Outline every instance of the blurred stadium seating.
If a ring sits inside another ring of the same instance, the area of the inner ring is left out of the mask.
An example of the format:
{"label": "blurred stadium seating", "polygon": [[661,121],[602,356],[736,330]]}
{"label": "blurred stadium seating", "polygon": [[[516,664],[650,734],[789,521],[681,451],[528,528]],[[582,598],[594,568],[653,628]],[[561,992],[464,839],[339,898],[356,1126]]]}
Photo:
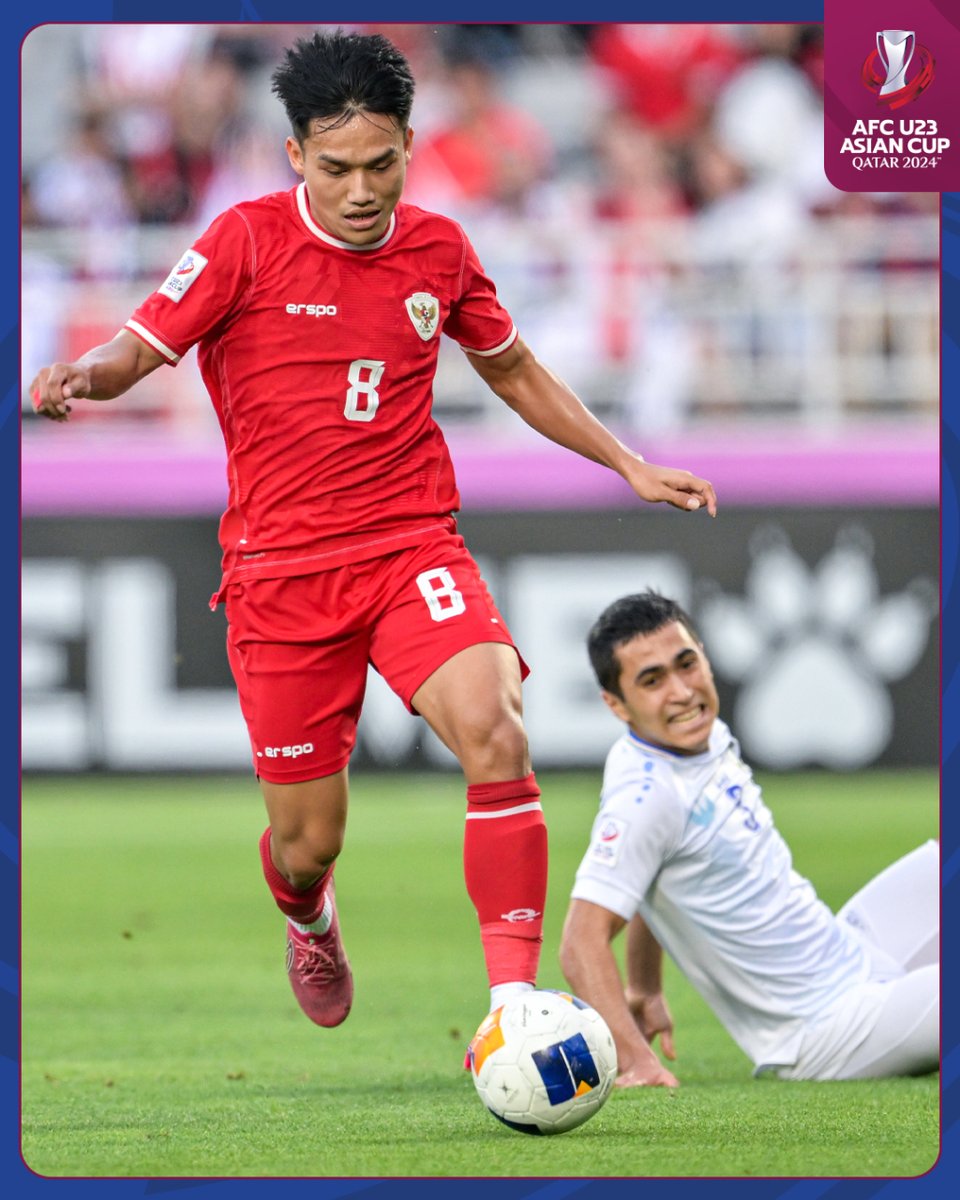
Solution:
{"label": "blurred stadium seating", "polygon": [[[842,430],[871,419],[931,424],[937,418],[939,217],[935,195],[851,195],[829,185],[821,166],[820,29],[816,26],[411,26],[387,27],[410,54],[419,83],[413,123],[417,134],[406,196],[462,219],[527,341],[605,418],[627,431],[677,431],[714,423]],[[23,228],[24,373],[111,336],[208,221],[231,202],[295,183],[283,153],[284,115],[269,90],[269,73],[283,46],[308,27],[46,25],[31,32],[24,45]],[[83,424],[126,422],[203,440],[220,436],[192,364],[146,381],[118,411],[85,415]],[[437,412],[445,420],[480,432],[498,427],[503,408],[448,347],[436,387]],[[59,62],[72,86],[48,89],[38,64]]]}

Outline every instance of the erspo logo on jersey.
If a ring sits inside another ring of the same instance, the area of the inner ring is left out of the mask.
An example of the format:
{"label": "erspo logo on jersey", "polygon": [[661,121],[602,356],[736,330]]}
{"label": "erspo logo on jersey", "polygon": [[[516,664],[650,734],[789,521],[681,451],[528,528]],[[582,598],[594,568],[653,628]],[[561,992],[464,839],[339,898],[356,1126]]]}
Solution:
{"label": "erspo logo on jersey", "polygon": [[191,248],[181,258],[157,291],[178,303],[195,281],[208,263],[208,259]]}
{"label": "erspo logo on jersey", "polygon": [[337,306],[333,304],[299,303],[287,303],[284,310],[290,315],[304,315],[315,318],[330,316],[336,316],[338,312]]}

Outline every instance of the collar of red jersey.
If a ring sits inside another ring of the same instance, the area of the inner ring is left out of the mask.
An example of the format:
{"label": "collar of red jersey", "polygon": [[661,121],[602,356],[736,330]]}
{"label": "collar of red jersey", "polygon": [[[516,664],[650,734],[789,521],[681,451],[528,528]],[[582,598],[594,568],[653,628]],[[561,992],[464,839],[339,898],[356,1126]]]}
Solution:
{"label": "collar of red jersey", "polygon": [[372,243],[361,245],[352,244],[335,238],[326,232],[316,223],[311,214],[305,181],[298,184],[296,196],[298,208],[302,219],[311,233],[324,242],[334,247],[353,252],[364,252],[376,250],[384,246],[390,239],[394,232],[396,224],[396,214],[392,212],[387,230],[381,239]]}

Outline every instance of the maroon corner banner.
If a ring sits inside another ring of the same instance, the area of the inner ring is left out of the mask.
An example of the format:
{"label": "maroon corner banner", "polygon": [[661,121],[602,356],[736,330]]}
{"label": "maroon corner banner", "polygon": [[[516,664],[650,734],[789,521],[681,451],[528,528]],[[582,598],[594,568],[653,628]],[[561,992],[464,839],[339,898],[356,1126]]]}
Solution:
{"label": "maroon corner banner", "polygon": [[948,192],[960,190],[960,0],[824,0],[825,172],[835,187],[850,191]]}

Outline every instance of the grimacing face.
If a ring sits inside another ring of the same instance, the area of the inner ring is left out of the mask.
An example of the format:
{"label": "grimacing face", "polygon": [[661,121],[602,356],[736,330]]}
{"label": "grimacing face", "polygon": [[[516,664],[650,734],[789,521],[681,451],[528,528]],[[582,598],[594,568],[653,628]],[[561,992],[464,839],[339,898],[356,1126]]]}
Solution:
{"label": "grimacing face", "polygon": [[412,129],[403,130],[386,114],[360,112],[330,129],[331,119],[314,119],[310,134],[302,144],[292,136],[287,138],[286,149],[292,167],[305,181],[313,218],[325,232],[341,241],[358,246],[374,243],[384,236],[403,189],[413,136]]}
{"label": "grimacing face", "polygon": [[636,736],[644,741],[679,754],[691,755],[706,751],[710,733],[719,711],[719,701],[710,665],[702,647],[683,624],[674,620],[649,634],[641,634],[616,647],[615,654],[621,667],[620,682],[622,698],[603,690],[602,697],[617,717],[627,723]]}

